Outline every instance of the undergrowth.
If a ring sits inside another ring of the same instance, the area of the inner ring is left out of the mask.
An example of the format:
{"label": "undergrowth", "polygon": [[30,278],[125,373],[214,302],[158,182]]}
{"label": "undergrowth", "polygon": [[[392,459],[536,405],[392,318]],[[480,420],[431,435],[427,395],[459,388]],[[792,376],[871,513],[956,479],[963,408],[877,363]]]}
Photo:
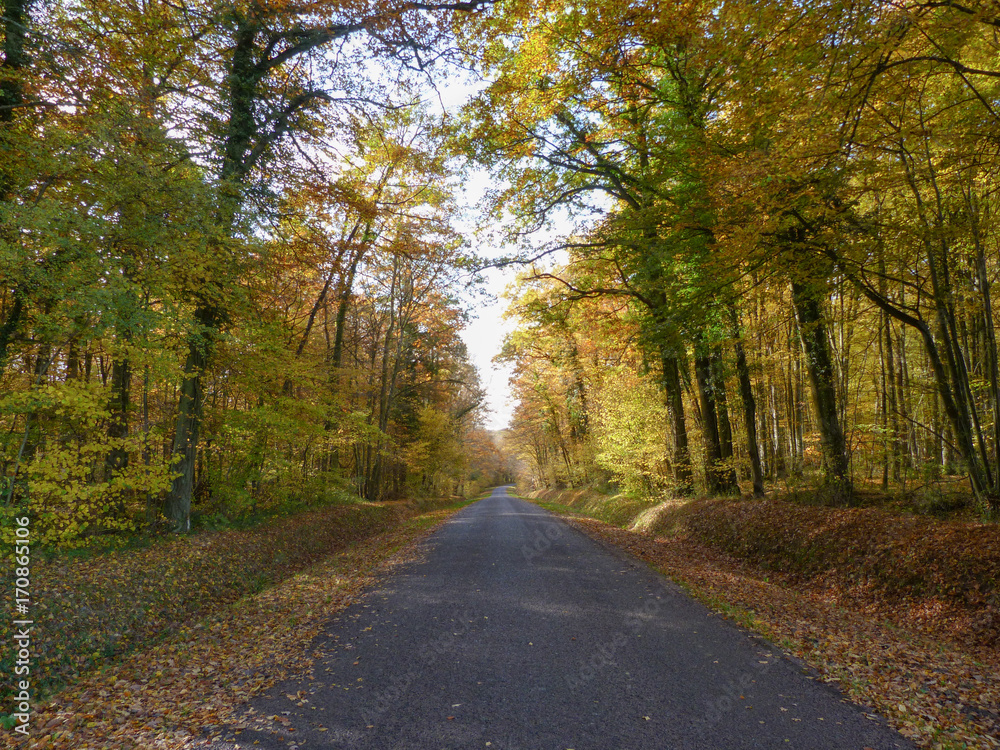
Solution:
{"label": "undergrowth", "polygon": [[836,508],[806,505],[781,499],[760,500],[708,498],[668,501],[652,504],[624,497],[610,497],[578,490],[570,492],[545,491],[532,493],[533,498],[553,510],[570,510],[629,530],[692,541],[731,556],[763,572],[862,591],[887,603],[912,604],[918,600],[930,616],[944,617],[944,609],[967,612],[962,626],[973,643],[988,648],[998,645],[1000,630],[1000,536],[995,525],[973,520],[940,520],[880,507]]}
{"label": "undergrowth", "polygon": [[[425,500],[421,504],[348,502],[296,513],[276,515],[242,529],[209,530],[122,548],[75,550],[33,556],[31,571],[32,685],[35,700],[43,699],[65,684],[136,649],[158,642],[189,622],[284,579],[353,542],[387,531],[420,512],[464,502],[455,498],[436,502]],[[4,609],[10,612],[13,583],[8,565],[0,576]],[[13,649],[0,652],[0,673],[13,674]],[[0,621],[0,642],[12,643],[11,620]],[[0,684],[0,704],[11,705],[12,684]]]}

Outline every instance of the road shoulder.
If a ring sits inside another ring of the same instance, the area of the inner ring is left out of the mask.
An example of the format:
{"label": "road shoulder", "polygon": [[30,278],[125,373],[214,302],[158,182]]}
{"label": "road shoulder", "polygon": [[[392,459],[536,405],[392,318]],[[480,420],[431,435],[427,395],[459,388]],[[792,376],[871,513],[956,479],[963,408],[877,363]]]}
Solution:
{"label": "road shoulder", "polygon": [[[835,684],[864,710],[868,705],[901,733],[925,748],[1000,748],[1000,716],[996,708],[1000,703],[997,670],[944,643],[844,608],[817,593],[782,586],[733,559],[688,541],[653,537],[562,511],[569,524],[607,547],[640,560],[677,583],[724,618],[764,636],[815,672],[818,679]],[[548,509],[560,512],[559,508],[546,503]]]}

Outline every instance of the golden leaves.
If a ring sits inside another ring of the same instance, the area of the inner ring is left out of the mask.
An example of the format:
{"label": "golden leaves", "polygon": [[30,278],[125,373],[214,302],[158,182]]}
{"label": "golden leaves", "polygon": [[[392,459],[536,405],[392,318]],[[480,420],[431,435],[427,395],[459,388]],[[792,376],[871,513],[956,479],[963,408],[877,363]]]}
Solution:
{"label": "golden leaves", "polygon": [[[924,619],[921,609],[938,600],[934,597],[901,599],[865,582],[868,560],[854,546],[835,568],[808,576],[793,563],[791,548],[783,565],[777,564],[777,552],[762,557],[751,540],[763,536],[766,518],[774,548],[790,529],[805,537],[827,537],[829,545],[851,545],[860,532],[849,521],[865,511],[799,508],[780,502],[695,501],[684,512],[686,526],[703,528],[696,536],[660,538],[616,528],[591,519],[570,519],[582,531],[630,552],[681,583],[704,603],[773,640],[817,669],[824,680],[837,683],[856,701],[877,708],[898,730],[925,748],[996,747],[1000,726],[994,707],[1000,703],[1000,648],[983,646],[974,633],[960,631],[982,614],[964,583],[967,569],[990,568],[997,543],[995,529],[978,537],[978,524],[937,524],[880,513],[868,516],[863,536],[875,538],[874,546],[891,544],[895,535],[915,553],[896,564],[900,566],[936,558],[964,533],[978,539],[977,545],[956,545],[953,565],[943,562],[926,569],[915,566],[916,575],[940,582],[953,581],[946,588],[965,597],[965,603],[946,606],[931,620]],[[721,527],[725,516],[734,535],[726,543],[705,537],[706,516]],[[888,563],[892,556],[877,558]]]}
{"label": "golden leaves", "polygon": [[[412,511],[396,504],[383,506],[359,504],[357,508],[337,508],[299,515],[262,530],[211,534],[211,545],[186,544],[186,539],[125,556],[130,569],[142,568],[138,577],[158,584],[156,566],[171,557],[194,556],[200,564],[196,577],[165,591],[161,609],[169,610],[167,599],[180,600],[180,607],[155,630],[144,628],[136,639],[144,645],[173,630],[166,642],[141,648],[135,654],[101,671],[92,671],[40,707],[31,724],[44,729],[32,739],[32,748],[58,750],[82,747],[120,749],[153,745],[165,748],[190,748],[199,733],[217,734],[225,724],[239,734],[252,718],[243,719],[239,705],[292,670],[306,669],[313,659],[306,647],[332,613],[350,603],[373,577],[415,555],[416,542],[427,530],[424,516],[442,520],[456,509],[431,511],[406,522]],[[282,577],[297,566],[318,560],[307,575],[292,576],[273,588],[239,600],[239,606],[225,606],[245,590],[245,579],[214,588],[215,607],[206,607],[199,594],[242,558],[259,561],[273,559],[273,550],[282,548],[293,561],[273,570],[274,577]],[[83,564],[65,576],[75,578],[75,586],[101,585],[100,566]],[[288,699],[306,700],[301,691]]]}

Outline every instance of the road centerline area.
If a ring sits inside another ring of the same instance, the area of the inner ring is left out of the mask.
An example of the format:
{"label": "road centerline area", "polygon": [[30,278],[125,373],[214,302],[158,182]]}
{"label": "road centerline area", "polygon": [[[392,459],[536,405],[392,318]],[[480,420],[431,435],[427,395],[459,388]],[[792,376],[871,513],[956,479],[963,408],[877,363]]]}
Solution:
{"label": "road centerline area", "polygon": [[285,681],[251,703],[257,723],[238,737],[240,747],[432,750],[439,748],[490,748],[494,750],[550,750],[799,748],[807,750],[912,748],[910,743],[825,684],[813,680],[767,641],[718,618],[670,582],[644,566],[609,551],[544,510],[496,488],[491,496],[460,511],[430,537],[426,558],[402,569],[328,624],[312,674]]}

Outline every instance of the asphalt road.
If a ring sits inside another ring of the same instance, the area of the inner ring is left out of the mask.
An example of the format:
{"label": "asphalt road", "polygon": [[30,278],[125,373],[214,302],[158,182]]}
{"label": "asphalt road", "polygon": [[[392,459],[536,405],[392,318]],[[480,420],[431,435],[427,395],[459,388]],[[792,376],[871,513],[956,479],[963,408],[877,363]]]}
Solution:
{"label": "asphalt road", "polygon": [[914,746],[828,686],[813,679],[769,643],[722,620],[650,569],[598,544],[540,508],[512,497],[501,487],[493,495],[462,510],[431,536],[425,558],[404,568],[328,624],[313,674],[283,683],[253,702],[253,707],[270,731],[244,731],[236,741],[244,748],[346,748],[361,750],[422,750],[486,748],[493,750],[604,750],[796,748],[802,750],[884,750]]}

